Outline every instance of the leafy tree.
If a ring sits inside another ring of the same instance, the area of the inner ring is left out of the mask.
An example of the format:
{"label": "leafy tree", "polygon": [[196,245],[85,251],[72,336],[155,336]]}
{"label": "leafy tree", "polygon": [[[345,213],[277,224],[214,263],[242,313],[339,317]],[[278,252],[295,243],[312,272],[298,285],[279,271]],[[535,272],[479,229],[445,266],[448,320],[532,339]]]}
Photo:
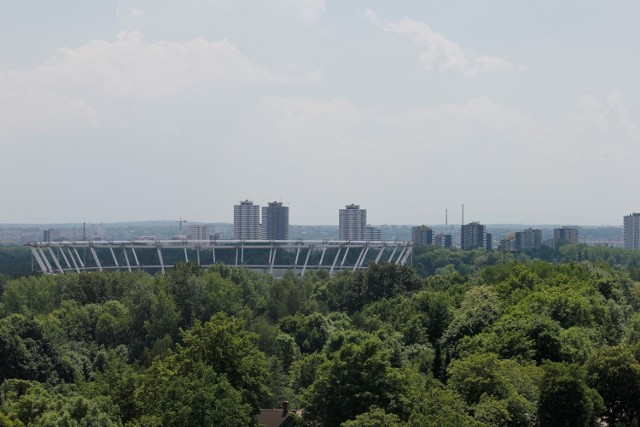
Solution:
{"label": "leafy tree", "polygon": [[304,356],[292,363],[290,371],[290,385],[294,393],[298,395],[305,389],[312,385],[316,378],[318,369],[327,359],[325,355],[320,353],[312,353]]}
{"label": "leafy tree", "polygon": [[640,312],[637,312],[632,314],[632,315],[627,321],[624,333],[623,342],[626,344],[634,345],[640,343]]}
{"label": "leafy tree", "polygon": [[58,426],[77,425],[87,426],[98,425],[108,427],[115,427],[119,425],[117,418],[113,412],[113,408],[108,400],[98,398],[90,400],[73,392],[52,390],[48,390],[39,383],[31,381],[17,380],[7,380],[1,386],[3,398],[0,410],[13,420],[14,425]]}
{"label": "leafy tree", "polygon": [[320,351],[325,344],[332,330],[332,323],[326,317],[319,313],[314,313],[308,316],[303,315],[298,313],[294,316],[286,317],[280,321],[280,329],[284,332],[291,335],[300,349],[304,353],[310,353]]}
{"label": "leafy tree", "polygon": [[451,300],[442,292],[423,291],[415,294],[412,298],[415,302],[417,309],[425,314],[429,320],[427,328],[430,344],[435,345],[439,341],[450,322],[452,318],[451,307]]}
{"label": "leafy tree", "polygon": [[197,320],[202,319],[204,311],[204,302],[205,296],[204,283],[197,279],[204,274],[204,270],[196,263],[184,263],[180,262],[175,265],[173,269],[169,270],[166,278],[168,290],[176,304],[181,317],[180,327],[190,327]]}
{"label": "leafy tree", "polygon": [[596,329],[577,327],[570,327],[572,328],[560,330],[560,351],[562,360],[571,363],[584,364],[589,357],[595,350],[597,346],[602,344],[604,340]]}
{"label": "leafy tree", "polygon": [[442,339],[447,345],[452,346],[464,336],[472,336],[481,332],[486,327],[494,323],[499,317],[499,306],[497,294],[487,286],[481,285],[472,288],[465,294],[460,306],[454,313],[452,320],[445,332]]}
{"label": "leafy tree", "polygon": [[162,426],[218,425],[243,427],[252,423],[251,406],[243,401],[242,393],[231,385],[224,374],[216,373],[213,367],[201,361],[181,360],[175,356],[171,356],[164,360],[156,359],[152,365],[142,376],[142,382],[135,395],[136,402],[145,417],[152,417],[160,421]]}
{"label": "leafy tree", "polygon": [[276,354],[279,360],[281,360],[284,368],[287,369],[291,366],[292,363],[300,357],[300,350],[295,341],[290,335],[283,333],[278,333],[276,340]]}
{"label": "leafy tree", "polygon": [[540,393],[538,409],[538,415],[541,427],[585,426],[590,427],[594,425],[603,408],[603,401],[599,394],[587,385],[585,372],[580,366],[570,364],[549,362],[542,365],[543,373],[540,386]]}
{"label": "leafy tree", "polygon": [[90,381],[80,383],[79,390],[85,396],[92,399],[103,397],[108,397],[116,409],[120,419],[123,423],[131,421],[137,417],[140,413],[135,401],[135,391],[139,382],[140,376],[135,367],[128,363],[128,354],[125,348],[121,346],[114,349],[99,351],[95,356],[93,368]]}
{"label": "leafy tree", "polygon": [[242,321],[231,317],[224,313],[215,313],[207,323],[203,324],[196,322],[192,328],[182,334],[184,346],[179,349],[178,355],[181,359],[204,363],[212,367],[213,371],[217,374],[225,375],[230,384],[242,393],[243,401],[249,403],[255,413],[259,412],[260,404],[268,395],[268,389],[266,385],[269,378],[266,359],[263,353],[258,350],[255,344],[256,336],[246,331]]}
{"label": "leafy tree", "polygon": [[537,399],[537,392],[532,373],[525,367],[511,360],[499,360],[495,354],[489,353],[473,354],[463,359],[452,361],[449,367],[449,376],[448,387],[460,394],[473,410],[476,418],[491,424],[528,425],[535,425],[535,414]]}
{"label": "leafy tree", "polygon": [[40,381],[41,382],[57,383],[61,380],[68,381],[73,381],[73,372],[67,369],[65,365],[61,363],[60,355],[36,320],[17,314],[0,319],[0,367],[0,381],[11,378]]}
{"label": "leafy tree", "polygon": [[559,323],[544,315],[518,313],[504,316],[492,327],[493,342],[489,346],[495,351],[505,358],[520,358],[524,360],[534,360],[539,364],[543,360],[559,361],[561,348],[560,338],[561,330]]}
{"label": "leafy tree", "polygon": [[487,424],[475,419],[469,415],[469,408],[462,400],[458,394],[451,390],[443,389],[437,386],[433,386],[426,390],[426,392],[418,396],[414,409],[409,418],[406,426],[410,427],[480,427],[487,426]]}
{"label": "leafy tree", "polygon": [[315,381],[304,391],[303,398],[306,419],[319,421],[324,425],[337,425],[360,414],[367,412],[374,406],[386,408],[392,413],[399,408],[395,407],[402,392],[402,384],[398,371],[391,367],[390,356],[384,349],[379,339],[372,337],[360,344],[345,343],[333,357],[322,364],[318,369]]}
{"label": "leafy tree", "polygon": [[588,382],[600,395],[604,399],[606,419],[610,425],[630,425],[640,412],[640,364],[634,356],[630,347],[619,346],[617,347],[603,347],[593,354],[588,360],[586,365]]}
{"label": "leafy tree", "polygon": [[2,296],[2,312],[6,315],[14,313],[34,313],[38,314],[43,313],[49,313],[55,308],[56,300],[56,279],[52,276],[32,276],[30,277],[23,277],[6,282]]}
{"label": "leafy tree", "polygon": [[422,285],[420,279],[408,265],[398,265],[390,263],[371,264],[367,271],[341,274],[328,283],[328,304],[331,309],[345,312],[352,314],[360,310],[366,305],[374,301],[384,298],[389,298],[402,293],[418,290]]}
{"label": "leafy tree", "polygon": [[403,424],[398,416],[394,414],[389,414],[384,411],[384,409],[379,408],[375,408],[367,412],[356,416],[353,420],[349,420],[341,424],[342,427],[402,427]]}
{"label": "leafy tree", "polygon": [[127,342],[128,329],[131,318],[129,311],[125,305],[118,301],[108,301],[102,305],[101,310],[96,323],[96,341],[107,346],[115,346],[123,341]]}

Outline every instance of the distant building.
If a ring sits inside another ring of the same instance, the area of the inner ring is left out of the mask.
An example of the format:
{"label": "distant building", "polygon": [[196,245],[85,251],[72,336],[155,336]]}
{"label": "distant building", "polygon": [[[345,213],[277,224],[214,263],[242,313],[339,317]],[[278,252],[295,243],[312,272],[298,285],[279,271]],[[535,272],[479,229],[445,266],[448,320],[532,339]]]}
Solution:
{"label": "distant building", "polygon": [[485,234],[484,243],[485,249],[488,251],[492,251],[493,248],[492,235],[491,233],[487,233]]}
{"label": "distant building", "polygon": [[561,246],[565,244],[578,244],[578,229],[573,227],[562,227],[554,229],[554,237],[553,239],[555,248]]}
{"label": "distant building", "polygon": [[624,237],[624,247],[631,249],[640,249],[640,213],[633,213],[623,217]]}
{"label": "distant building", "polygon": [[435,242],[434,240],[435,245],[444,248],[451,248],[453,245],[453,239],[451,234],[440,233],[435,236]]}
{"label": "distant building", "polygon": [[485,230],[485,226],[477,222],[473,222],[461,226],[460,246],[464,250],[471,250],[480,248],[484,247]]}
{"label": "distant building", "polygon": [[542,230],[529,228],[524,230],[520,232],[515,232],[514,246],[515,251],[521,251],[526,249],[535,248],[539,248],[542,244]]}
{"label": "distant building", "polygon": [[62,234],[60,230],[53,229],[43,230],[43,241],[46,242],[53,242],[62,241],[63,239]]}
{"label": "distant building", "polygon": [[257,240],[261,239],[260,210],[260,205],[254,205],[252,201],[246,200],[245,201],[241,201],[239,205],[234,205],[234,239],[245,240]]}
{"label": "distant building", "polygon": [[360,209],[359,205],[352,204],[346,206],[345,209],[339,209],[339,240],[346,240],[361,241],[366,240],[366,209]]}
{"label": "distant building", "polygon": [[289,240],[289,207],[283,206],[283,202],[268,202],[268,206],[262,207],[262,238],[268,240]]}
{"label": "distant building", "polygon": [[420,226],[412,227],[412,238],[413,244],[417,246],[420,245],[433,245],[433,229],[425,225]]}
{"label": "distant building", "polygon": [[366,236],[365,240],[370,241],[381,241],[382,239],[382,230],[378,228],[368,225],[366,226],[366,230],[365,232]]}
{"label": "distant building", "polygon": [[209,225],[203,224],[190,224],[188,227],[188,240],[210,240],[210,229]]}
{"label": "distant building", "polygon": [[99,224],[91,224],[90,226],[89,233],[89,237],[93,240],[105,240],[106,235],[105,231],[105,227],[103,223]]}

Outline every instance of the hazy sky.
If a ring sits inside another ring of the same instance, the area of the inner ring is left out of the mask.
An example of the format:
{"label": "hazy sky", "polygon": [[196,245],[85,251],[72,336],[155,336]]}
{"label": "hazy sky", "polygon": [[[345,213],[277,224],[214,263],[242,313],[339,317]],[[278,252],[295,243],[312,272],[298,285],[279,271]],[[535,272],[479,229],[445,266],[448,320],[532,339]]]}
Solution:
{"label": "hazy sky", "polygon": [[465,219],[491,223],[540,223],[621,224],[623,215],[640,210],[640,24],[640,0],[435,1],[392,0],[99,0],[0,0],[0,222],[104,222],[185,218],[193,221],[232,222],[233,205],[247,198],[261,205],[277,199],[289,205],[293,224],[330,224],[338,222],[338,209],[353,202],[367,209],[370,224],[443,224],[445,207],[451,223],[460,221],[460,204],[465,203]]}

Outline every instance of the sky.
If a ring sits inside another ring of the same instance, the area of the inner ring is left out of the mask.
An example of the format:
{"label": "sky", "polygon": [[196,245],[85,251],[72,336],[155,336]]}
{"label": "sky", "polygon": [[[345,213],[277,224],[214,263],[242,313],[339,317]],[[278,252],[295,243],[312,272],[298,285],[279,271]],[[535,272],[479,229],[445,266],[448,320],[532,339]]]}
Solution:
{"label": "sky", "polygon": [[112,222],[146,220],[233,221],[233,205],[246,198],[259,205],[278,200],[289,206],[292,224],[337,224],[339,209],[353,202],[366,209],[370,224],[442,224],[448,208],[450,223],[460,223],[463,202],[466,222],[544,224],[621,225],[623,215],[640,210],[637,186],[640,176],[640,2],[636,0],[485,0],[419,1],[409,0],[59,0],[54,2],[0,0],[0,223]]}

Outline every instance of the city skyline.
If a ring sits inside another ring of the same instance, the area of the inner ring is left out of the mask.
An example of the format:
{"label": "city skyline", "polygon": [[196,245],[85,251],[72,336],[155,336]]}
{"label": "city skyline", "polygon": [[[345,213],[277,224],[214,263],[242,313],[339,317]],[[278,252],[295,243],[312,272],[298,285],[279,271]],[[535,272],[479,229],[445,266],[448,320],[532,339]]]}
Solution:
{"label": "city skyline", "polygon": [[370,224],[443,224],[445,209],[449,209],[449,224],[461,224],[459,206],[465,202],[468,217],[486,224],[543,224],[618,225],[621,216],[639,209],[623,183],[636,182],[640,163],[640,64],[638,53],[640,3],[623,0],[507,3],[495,0],[460,3],[366,0],[290,0],[153,2],[146,0],[106,0],[98,3],[78,0],[5,2],[0,8],[0,180],[0,223],[109,223],[142,220],[170,220],[182,216],[197,221],[233,222],[229,208],[241,197],[265,202],[274,197],[292,207],[291,224],[333,224],[337,208],[353,198],[368,209]]}

